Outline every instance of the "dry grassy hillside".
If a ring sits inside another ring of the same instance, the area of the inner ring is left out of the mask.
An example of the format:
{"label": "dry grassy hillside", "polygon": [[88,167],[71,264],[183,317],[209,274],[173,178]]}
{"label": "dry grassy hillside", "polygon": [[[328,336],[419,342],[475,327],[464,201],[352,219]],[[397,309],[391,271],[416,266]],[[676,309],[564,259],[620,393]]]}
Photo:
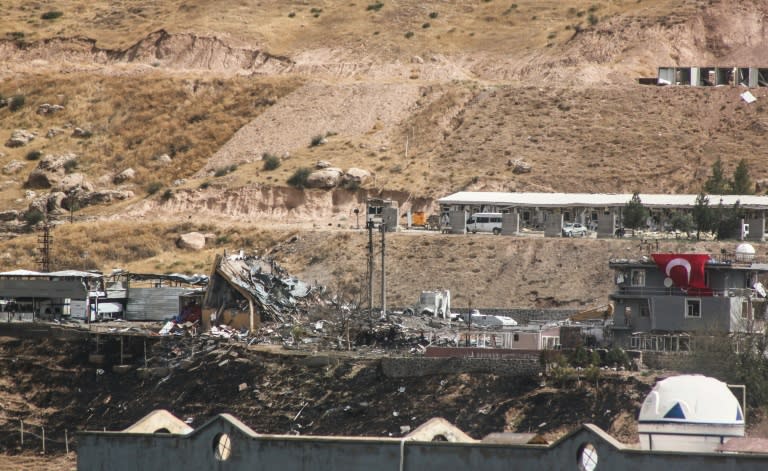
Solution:
{"label": "dry grassy hillside", "polygon": [[[761,29],[768,2],[670,1],[404,1],[221,1],[185,0],[113,2],[6,1],[0,31],[0,95],[25,97],[20,107],[0,107],[0,143],[19,128],[37,133],[35,140],[21,147],[1,147],[0,208],[24,211],[49,190],[28,191],[25,181],[44,155],[72,152],[76,158],[66,171],[82,173],[95,188],[133,190],[134,196],[126,201],[80,208],[73,223],[57,228],[55,247],[59,264],[108,269],[119,265],[145,271],[204,271],[213,252],[229,247],[264,250],[292,230],[302,233],[296,256],[285,259],[295,273],[328,283],[357,281],[361,234],[320,230],[352,227],[352,212],[371,193],[395,197],[403,208],[434,210],[434,198],[459,190],[626,192],[698,192],[715,158],[721,157],[729,174],[741,158],[748,160],[754,181],[767,178],[759,153],[768,124],[765,92],[756,89],[757,104],[745,105],[736,88],[660,88],[635,85],[637,77],[653,75],[657,66],[670,64],[761,65],[766,40]],[[394,302],[410,300],[427,277],[469,299],[493,296],[503,305],[584,305],[607,294],[603,257],[625,242],[453,238],[394,235],[392,252],[403,258],[392,266]],[[290,175],[321,160],[345,170],[355,166],[372,172],[360,188],[304,191],[286,186]],[[34,266],[34,234],[4,242],[4,268]],[[204,253],[181,252],[173,244],[179,233],[194,229],[212,234]],[[563,276],[566,256],[594,264],[580,282]],[[532,166],[531,174],[514,174],[509,163],[519,158]],[[279,157],[279,168],[266,171],[261,160],[265,152]],[[114,175],[130,167],[136,171],[133,179],[115,184]],[[38,114],[40,104],[63,105],[58,113]],[[324,145],[310,145],[315,136],[326,136]],[[76,126],[89,132],[85,137],[72,135]]]}

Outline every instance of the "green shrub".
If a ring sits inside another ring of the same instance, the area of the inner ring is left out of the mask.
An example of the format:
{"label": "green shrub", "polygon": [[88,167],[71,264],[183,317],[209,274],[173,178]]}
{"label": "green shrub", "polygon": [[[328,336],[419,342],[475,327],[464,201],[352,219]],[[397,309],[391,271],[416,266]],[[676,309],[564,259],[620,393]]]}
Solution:
{"label": "green shrub", "polygon": [[326,141],[325,136],[319,134],[312,137],[310,143],[310,147],[315,147],[324,144]]}
{"label": "green shrub", "polygon": [[32,161],[38,160],[42,155],[42,151],[38,150],[30,150],[26,155],[26,159]]}
{"label": "green shrub", "polygon": [[206,181],[203,181],[199,186],[199,188],[204,190],[210,187],[210,182]]}
{"label": "green shrub", "polygon": [[12,97],[11,98],[9,104],[9,109],[14,112],[20,109],[25,105],[26,99],[24,95],[16,95]]}
{"label": "green shrub", "polygon": [[163,186],[164,185],[160,182],[156,181],[149,183],[146,188],[146,191],[148,195],[153,195],[159,191]]}
{"label": "green shrub", "polygon": [[429,28],[431,26],[429,22],[426,22],[422,24],[422,28],[425,29]]}
{"label": "green shrub", "polygon": [[35,208],[28,210],[24,215],[24,220],[28,226],[33,226],[39,223],[45,219],[45,216],[43,212]]}
{"label": "green shrub", "polygon": [[591,26],[595,26],[598,22],[598,18],[596,15],[592,14],[591,13],[588,17],[588,21]]}
{"label": "green shrub", "polygon": [[215,177],[221,177],[235,171],[237,169],[237,165],[233,164],[232,165],[225,167],[217,168],[214,174]]}
{"label": "green shrub", "polygon": [[350,191],[356,191],[360,189],[360,182],[357,180],[347,180],[347,181],[343,183],[342,187],[347,190]]}
{"label": "green shrub", "polygon": [[294,13],[296,12],[291,11],[293,12],[289,12],[288,17],[290,18],[294,18],[296,14]]}
{"label": "green shrub", "polygon": [[366,9],[368,11],[378,11],[385,5],[381,2],[377,1],[377,2],[368,5]]}
{"label": "green shrub", "polygon": [[262,156],[263,164],[263,169],[267,171],[275,170],[281,165],[280,158],[272,154],[268,153],[264,153]]}
{"label": "green shrub", "polygon": [[307,183],[308,178],[311,173],[311,169],[304,167],[300,167],[302,168],[297,169],[293,174],[287,181],[288,184],[296,188],[301,189],[305,188]]}
{"label": "green shrub", "polygon": [[45,20],[51,20],[56,19],[62,16],[63,16],[63,12],[59,11],[51,10],[53,11],[48,11],[42,14],[41,18]]}
{"label": "green shrub", "polygon": [[63,167],[66,173],[70,173],[77,169],[78,167],[78,163],[76,160],[72,159],[67,161],[63,164]]}
{"label": "green shrub", "polygon": [[618,367],[630,367],[630,362],[629,358],[627,354],[623,349],[619,348],[613,348],[607,352],[605,362],[607,366]]}
{"label": "green shrub", "polygon": [[319,17],[319,16],[323,10],[319,8],[312,8],[311,7],[310,12],[315,18]]}
{"label": "green shrub", "polygon": [[411,31],[409,31],[404,34],[405,39],[406,38],[409,39],[415,34]]}
{"label": "green shrub", "polygon": [[166,201],[167,201],[173,197],[173,190],[169,189],[166,189],[161,196],[161,201],[165,202]]}
{"label": "green shrub", "polygon": [[436,19],[438,17],[438,13],[436,12],[431,12],[429,15],[430,18],[432,19]]}

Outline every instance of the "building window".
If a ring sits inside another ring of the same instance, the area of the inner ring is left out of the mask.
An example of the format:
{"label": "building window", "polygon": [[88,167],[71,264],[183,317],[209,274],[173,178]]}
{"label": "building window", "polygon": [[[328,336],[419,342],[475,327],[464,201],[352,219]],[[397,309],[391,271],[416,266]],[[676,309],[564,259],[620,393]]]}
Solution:
{"label": "building window", "polygon": [[640,305],[640,316],[643,317],[649,317],[649,305],[644,303]]}
{"label": "building window", "polygon": [[517,333],[516,332],[513,336],[513,341],[517,342],[518,340],[519,342],[519,334]]}
{"label": "building window", "polygon": [[633,269],[631,272],[631,286],[636,287],[645,287],[645,269]]}
{"label": "building window", "polygon": [[686,299],[686,308],[685,317],[692,318],[701,318],[701,299]]}

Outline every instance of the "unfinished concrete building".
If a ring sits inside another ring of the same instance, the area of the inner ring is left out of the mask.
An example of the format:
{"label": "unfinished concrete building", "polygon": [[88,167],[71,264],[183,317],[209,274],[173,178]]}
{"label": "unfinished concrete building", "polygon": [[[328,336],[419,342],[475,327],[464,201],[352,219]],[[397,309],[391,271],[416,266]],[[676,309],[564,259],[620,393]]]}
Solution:
{"label": "unfinished concrete building", "polygon": [[667,66],[658,68],[657,84],[662,85],[714,86],[742,86],[752,88],[768,86],[768,68],[735,66]]}

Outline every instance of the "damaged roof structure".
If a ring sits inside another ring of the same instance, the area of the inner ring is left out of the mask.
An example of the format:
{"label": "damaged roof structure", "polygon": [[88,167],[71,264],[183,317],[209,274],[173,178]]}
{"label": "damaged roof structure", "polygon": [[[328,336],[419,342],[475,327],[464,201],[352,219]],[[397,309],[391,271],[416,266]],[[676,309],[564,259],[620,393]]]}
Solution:
{"label": "damaged roof structure", "polygon": [[289,276],[277,263],[254,256],[240,254],[225,255],[217,255],[203,303],[204,308],[213,309],[219,317],[227,308],[247,312],[249,329],[253,331],[257,323],[262,320],[285,322],[288,316],[299,312],[299,300],[306,298],[312,291],[309,285]]}

